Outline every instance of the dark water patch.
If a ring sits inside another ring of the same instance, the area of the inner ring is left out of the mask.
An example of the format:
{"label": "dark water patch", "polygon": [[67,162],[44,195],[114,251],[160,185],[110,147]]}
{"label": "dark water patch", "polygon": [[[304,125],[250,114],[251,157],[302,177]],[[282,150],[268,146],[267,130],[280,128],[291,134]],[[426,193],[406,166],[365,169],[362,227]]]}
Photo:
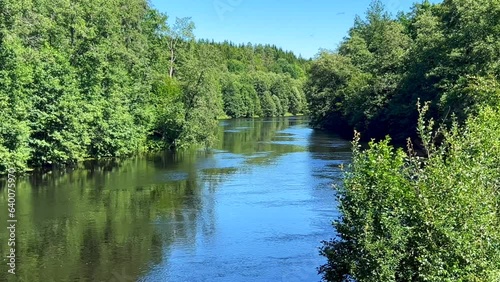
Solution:
{"label": "dark water patch", "polygon": [[235,174],[238,170],[238,168],[234,167],[226,167],[222,168],[209,168],[201,170],[201,172],[207,175],[224,175]]}

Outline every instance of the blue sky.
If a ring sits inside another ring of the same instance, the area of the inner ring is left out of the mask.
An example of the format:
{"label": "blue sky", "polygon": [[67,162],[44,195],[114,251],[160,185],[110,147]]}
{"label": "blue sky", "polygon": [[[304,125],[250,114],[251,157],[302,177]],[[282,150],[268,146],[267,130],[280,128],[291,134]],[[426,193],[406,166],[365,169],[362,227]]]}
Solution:
{"label": "blue sky", "polygon": [[[217,41],[228,40],[237,43],[252,43],[273,44],[307,58],[313,57],[320,48],[335,49],[346,35],[354,20],[355,15],[364,15],[371,1],[370,0],[233,0],[151,0],[152,6],[169,15],[169,23],[173,22],[176,17],[191,17],[196,24],[195,35],[197,39],[213,39]],[[408,11],[414,1],[392,0],[382,0],[388,11],[394,14],[399,10]],[[431,2],[442,2],[437,0]]]}

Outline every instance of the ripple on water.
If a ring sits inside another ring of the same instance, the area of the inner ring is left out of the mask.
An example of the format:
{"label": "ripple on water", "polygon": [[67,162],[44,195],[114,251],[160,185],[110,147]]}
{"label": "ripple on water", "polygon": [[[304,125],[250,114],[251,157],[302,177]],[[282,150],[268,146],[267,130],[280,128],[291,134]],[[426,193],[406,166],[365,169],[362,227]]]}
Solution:
{"label": "ripple on water", "polygon": [[183,181],[188,180],[189,176],[189,174],[185,172],[171,172],[164,174],[163,179],[167,180],[168,181]]}

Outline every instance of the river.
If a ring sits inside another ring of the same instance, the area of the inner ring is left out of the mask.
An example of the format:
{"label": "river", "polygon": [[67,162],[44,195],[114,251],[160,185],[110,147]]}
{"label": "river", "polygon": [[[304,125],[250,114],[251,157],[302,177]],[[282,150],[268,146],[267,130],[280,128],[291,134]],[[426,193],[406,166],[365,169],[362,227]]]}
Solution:
{"label": "river", "polygon": [[[17,184],[16,276],[8,275],[6,261],[0,265],[0,281],[58,282],[63,281],[174,281],[232,281],[320,281],[316,268],[326,261],[318,252],[321,241],[330,239],[335,234],[330,221],[338,216],[332,184],[338,182],[342,175],[338,165],[349,162],[351,155],[349,141],[308,128],[305,116],[269,119],[244,119],[221,121],[217,143],[211,151],[198,150],[175,153],[168,152],[117,161],[88,162],[77,169],[55,170],[45,173],[35,173],[20,179]],[[7,226],[7,191],[4,179],[0,184],[0,223]],[[0,229],[0,254],[4,257],[8,252],[6,227]]]}

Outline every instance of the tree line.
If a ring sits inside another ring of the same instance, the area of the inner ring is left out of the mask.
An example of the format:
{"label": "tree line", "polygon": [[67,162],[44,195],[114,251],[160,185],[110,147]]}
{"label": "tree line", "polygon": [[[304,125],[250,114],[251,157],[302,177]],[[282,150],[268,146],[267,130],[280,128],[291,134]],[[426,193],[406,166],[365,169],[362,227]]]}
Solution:
{"label": "tree line", "polygon": [[236,45],[228,42],[216,43],[202,40],[196,41],[193,34],[194,24],[189,18],[177,19],[169,26],[166,15],[152,8],[146,0],[93,1],[53,0],[2,0],[0,7],[0,172],[10,167],[25,169],[40,166],[72,163],[91,158],[122,157],[143,151],[168,148],[177,148],[194,144],[212,144],[216,133],[217,119],[224,116],[237,117],[270,116],[301,113],[305,111],[305,96],[302,89],[307,61],[277,47],[269,45]]}
{"label": "tree line", "polygon": [[[391,17],[378,1],[373,2],[364,19],[358,17],[345,40],[335,52],[322,52],[313,63],[306,86],[313,122],[316,126],[347,132],[355,130],[353,162],[347,167],[344,182],[336,187],[340,214],[334,222],[335,238],[325,242],[320,253],[327,258],[327,263],[318,269],[326,281],[500,281],[500,99],[500,0],[446,0],[439,4],[432,4],[427,1],[414,5],[410,12]],[[360,143],[361,137],[374,138],[363,151]],[[391,145],[394,140],[400,144],[407,137],[405,149]]]}
{"label": "tree line", "polygon": [[361,132],[363,137],[382,139],[387,133],[398,142],[403,142],[408,136],[416,137],[416,123],[418,116],[416,105],[418,99],[431,102],[430,116],[440,121],[449,120],[453,113],[461,122],[484,106],[496,104],[500,97],[498,78],[500,71],[500,33],[498,29],[498,18],[499,2],[490,0],[481,1],[447,0],[440,4],[431,4],[428,0],[415,4],[410,12],[401,12],[394,16],[385,11],[380,1],[373,1],[364,18],[357,16],[347,36],[336,50],[321,52],[311,66],[306,87],[313,126],[334,130],[352,135],[353,128]]}
{"label": "tree line", "polygon": [[236,45],[230,42],[218,43],[201,40],[198,45],[207,48],[211,47],[219,50],[223,65],[220,79],[224,112],[227,116],[235,118],[244,117],[266,117],[283,116],[287,114],[298,114],[305,113],[307,109],[307,103],[303,89],[303,85],[306,79],[306,70],[309,62],[303,58],[298,58],[291,52],[285,51],[273,45],[258,45],[244,44]]}

